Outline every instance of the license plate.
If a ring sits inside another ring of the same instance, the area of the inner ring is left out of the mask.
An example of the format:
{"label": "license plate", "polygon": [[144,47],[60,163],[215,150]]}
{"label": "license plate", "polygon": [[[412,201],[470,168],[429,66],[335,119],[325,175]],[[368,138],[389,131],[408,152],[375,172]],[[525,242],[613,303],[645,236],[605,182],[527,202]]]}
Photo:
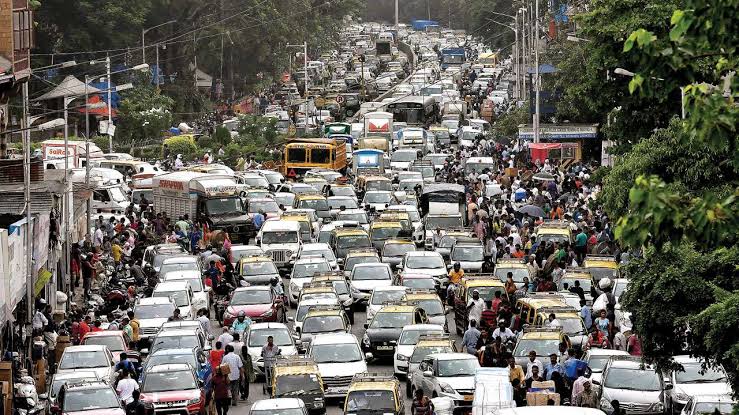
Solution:
{"label": "license plate", "polygon": [[474,397],[474,395],[464,395],[464,401],[473,401]]}
{"label": "license plate", "polygon": [[388,346],[377,346],[377,350],[393,350],[393,346],[392,346],[386,345]]}

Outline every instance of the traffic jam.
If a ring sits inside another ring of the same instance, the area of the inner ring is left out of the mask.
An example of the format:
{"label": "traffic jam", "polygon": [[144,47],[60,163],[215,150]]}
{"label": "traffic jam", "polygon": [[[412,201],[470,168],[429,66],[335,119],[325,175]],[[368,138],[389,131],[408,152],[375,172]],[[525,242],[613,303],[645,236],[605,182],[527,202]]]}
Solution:
{"label": "traffic jam", "polygon": [[[96,219],[94,240],[108,238],[112,251],[78,256],[83,273],[93,260],[101,263],[71,324],[71,340],[59,357],[42,411],[55,414],[90,413],[305,415],[315,413],[355,415],[435,415],[501,413],[522,406],[538,407],[538,413],[589,414],[679,414],[695,391],[682,372],[668,382],[658,370],[640,363],[640,339],[631,333],[632,322],[617,300],[629,285],[619,266],[629,259],[609,237],[610,227],[598,227],[582,212],[598,191],[588,183],[590,168],[582,162],[558,169],[549,162],[524,167],[526,148],[492,139],[491,122],[511,107],[513,82],[511,60],[497,55],[463,31],[443,29],[430,20],[396,26],[355,22],[346,27],[337,49],[323,52],[282,82],[262,116],[275,119],[282,133],[299,133],[279,146],[279,162],[250,162],[240,169],[217,162],[154,168],[135,178],[125,214],[105,213]],[[697,360],[684,356],[689,374],[715,390],[729,387],[720,369],[702,371]],[[108,158],[110,168],[127,161]]]}

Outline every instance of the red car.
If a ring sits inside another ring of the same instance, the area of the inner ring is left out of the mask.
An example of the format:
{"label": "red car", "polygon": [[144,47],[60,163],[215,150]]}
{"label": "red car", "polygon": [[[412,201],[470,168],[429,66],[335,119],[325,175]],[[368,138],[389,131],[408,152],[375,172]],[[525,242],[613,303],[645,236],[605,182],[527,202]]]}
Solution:
{"label": "red car", "polygon": [[161,412],[193,415],[196,414],[203,415],[207,412],[205,402],[206,397],[203,385],[190,365],[182,363],[166,364],[158,365],[148,368],[141,384],[141,393],[140,398],[149,412],[157,413]]}
{"label": "red car", "polygon": [[114,360],[117,364],[120,360],[120,355],[122,352],[126,352],[128,359],[133,362],[140,362],[140,355],[137,351],[130,349],[128,337],[122,330],[104,330],[106,331],[89,332],[84,336],[81,342],[82,345],[102,345],[107,346],[113,356]]}
{"label": "red car", "polygon": [[282,322],[286,321],[284,304],[281,297],[275,294],[270,286],[251,286],[237,288],[232,295],[223,316],[224,325],[229,327],[242,311],[254,322]]}

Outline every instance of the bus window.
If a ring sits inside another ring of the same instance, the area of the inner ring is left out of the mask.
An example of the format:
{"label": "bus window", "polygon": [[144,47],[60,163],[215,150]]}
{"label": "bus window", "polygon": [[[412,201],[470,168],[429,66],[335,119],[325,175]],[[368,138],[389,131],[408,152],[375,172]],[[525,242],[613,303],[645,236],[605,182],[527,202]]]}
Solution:
{"label": "bus window", "polygon": [[311,163],[322,164],[326,164],[330,163],[330,150],[321,148],[312,148],[311,151]]}
{"label": "bus window", "polygon": [[305,163],[307,159],[306,149],[302,148],[289,148],[287,154],[288,162],[299,163]]}

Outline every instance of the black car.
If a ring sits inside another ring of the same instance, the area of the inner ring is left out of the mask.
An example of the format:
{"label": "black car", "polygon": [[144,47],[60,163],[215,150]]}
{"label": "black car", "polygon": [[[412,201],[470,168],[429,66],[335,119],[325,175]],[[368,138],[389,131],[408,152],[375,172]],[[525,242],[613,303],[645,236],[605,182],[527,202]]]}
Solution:
{"label": "black car", "polygon": [[365,352],[372,353],[373,356],[379,358],[390,358],[394,355],[395,347],[404,326],[414,324],[423,324],[428,322],[428,318],[423,310],[413,305],[386,305],[377,312],[369,324],[365,324],[366,332],[363,339],[362,346]]}

